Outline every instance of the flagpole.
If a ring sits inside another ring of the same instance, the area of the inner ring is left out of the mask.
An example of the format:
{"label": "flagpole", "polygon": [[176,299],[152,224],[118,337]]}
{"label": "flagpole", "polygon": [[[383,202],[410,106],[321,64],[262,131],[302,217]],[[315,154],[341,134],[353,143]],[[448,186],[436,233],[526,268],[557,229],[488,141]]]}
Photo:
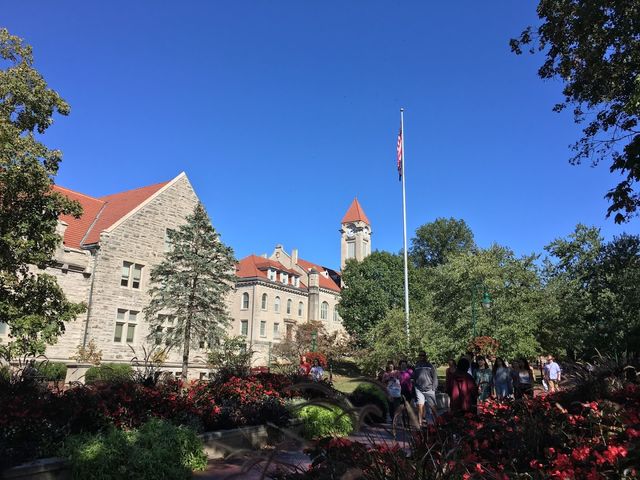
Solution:
{"label": "flagpole", "polygon": [[406,218],[406,202],[405,179],[405,157],[404,134],[404,109],[400,108],[401,118],[401,136],[402,148],[401,153],[402,159],[401,166],[402,170],[401,174],[402,178],[402,192],[403,214],[403,241],[404,263],[404,289],[405,311],[405,329],[407,345],[409,349],[410,343],[409,314],[409,294],[408,271],[408,258]]}

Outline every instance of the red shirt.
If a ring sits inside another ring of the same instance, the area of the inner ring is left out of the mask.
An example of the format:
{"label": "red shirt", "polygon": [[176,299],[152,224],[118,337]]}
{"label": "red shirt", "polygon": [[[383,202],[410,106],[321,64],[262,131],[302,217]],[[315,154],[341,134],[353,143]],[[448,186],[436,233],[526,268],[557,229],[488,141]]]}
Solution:
{"label": "red shirt", "polygon": [[311,364],[307,362],[302,362],[299,367],[302,374],[307,375],[309,375],[309,373],[311,369]]}
{"label": "red shirt", "polygon": [[451,396],[450,405],[452,412],[475,412],[476,408],[478,391],[477,386],[473,378],[466,372],[458,372],[458,371],[451,376]]}

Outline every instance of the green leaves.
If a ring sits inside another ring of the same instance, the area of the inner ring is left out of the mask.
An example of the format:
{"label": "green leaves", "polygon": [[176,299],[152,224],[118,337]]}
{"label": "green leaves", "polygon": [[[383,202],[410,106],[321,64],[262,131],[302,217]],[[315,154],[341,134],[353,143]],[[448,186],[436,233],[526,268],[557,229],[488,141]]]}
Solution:
{"label": "green leaves", "polygon": [[0,322],[9,323],[11,342],[0,347],[0,353],[6,357],[43,354],[46,344],[55,343],[56,339],[64,330],[64,322],[74,319],[85,308],[66,301],[63,293],[52,276],[30,272],[33,266],[43,269],[54,264],[53,255],[61,240],[56,231],[59,216],[65,214],[79,216],[81,211],[80,205],[52,191],[53,179],[57,172],[61,158],[61,151],[49,149],[35,138],[34,133],[43,134],[52,123],[54,113],[69,114],[69,106],[54,90],[50,89],[38,71],[34,69],[31,48],[5,29],[0,29],[0,92]]}
{"label": "green leaves", "polygon": [[530,52],[544,51],[545,59],[537,74],[543,79],[560,78],[564,84],[564,101],[553,108],[558,112],[568,105],[574,105],[574,122],[580,123],[589,118],[582,137],[573,146],[574,155],[570,159],[571,163],[611,161],[610,171],[623,177],[605,196],[611,202],[606,216],[614,215],[615,223],[628,222],[637,212],[640,205],[640,194],[636,188],[640,178],[640,134],[638,127],[640,112],[640,79],[637,67],[640,63],[640,41],[637,36],[640,29],[640,5],[635,1],[612,2],[604,0],[586,2],[578,0],[540,0],[537,11],[542,22],[537,28],[527,27],[518,38],[510,41],[512,52],[522,54],[522,46],[531,45]]}
{"label": "green leaves", "polygon": [[[150,272],[152,285],[149,291],[151,301],[144,311],[146,318],[150,323],[151,341],[158,340],[183,349],[183,375],[186,379],[190,345],[195,341],[207,340],[211,343],[223,337],[230,319],[228,314],[226,302],[227,293],[234,287],[236,262],[231,248],[221,242],[202,205],[198,202],[193,212],[179,229],[167,232],[173,249],[166,254],[165,259]],[[170,325],[166,324],[166,315],[171,315],[176,321]]]}

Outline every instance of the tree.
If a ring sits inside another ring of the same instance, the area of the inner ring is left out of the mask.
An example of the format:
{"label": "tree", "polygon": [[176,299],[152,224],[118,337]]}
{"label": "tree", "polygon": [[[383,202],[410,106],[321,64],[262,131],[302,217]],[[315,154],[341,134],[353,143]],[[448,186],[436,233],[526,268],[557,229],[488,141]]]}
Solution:
{"label": "tree", "polygon": [[610,201],[607,216],[615,213],[615,223],[628,221],[636,214],[640,205],[638,186],[640,179],[640,72],[640,41],[637,34],[640,29],[640,7],[637,1],[615,1],[597,0],[587,2],[579,0],[540,0],[537,11],[542,23],[535,29],[527,27],[518,38],[510,41],[513,53],[521,54],[524,46],[530,45],[530,52],[544,51],[545,59],[537,74],[543,79],[559,78],[564,84],[564,100],[553,108],[558,112],[572,104],[575,122],[579,124],[588,119],[581,138],[573,146],[574,155],[569,160],[575,165],[587,160],[596,164],[604,160],[610,160],[610,171],[619,173],[624,178],[605,195]]}
{"label": "tree", "polygon": [[[172,248],[161,263],[151,270],[150,304],[143,310],[151,328],[149,336],[155,341],[163,341],[173,347],[182,347],[182,378],[187,379],[190,347],[191,343],[206,339],[212,344],[218,339],[223,337],[229,318],[226,303],[227,294],[234,288],[236,262],[231,248],[223,244],[210,221],[203,206],[198,202],[192,214],[187,217],[186,223],[176,230],[168,232]],[[171,315],[176,319],[173,329],[164,328],[165,315]]]}
{"label": "tree", "polygon": [[448,257],[453,254],[471,251],[475,248],[473,233],[464,220],[439,218],[434,221],[423,225],[418,228],[414,237],[411,241],[410,255],[416,267],[420,268],[437,266],[446,262]]}
{"label": "tree", "polygon": [[54,264],[53,256],[61,240],[56,231],[59,216],[65,214],[78,217],[81,213],[80,205],[53,191],[52,186],[62,158],[61,151],[49,149],[36,138],[36,133],[42,135],[52,123],[54,114],[68,115],[69,106],[45,81],[33,65],[32,49],[19,38],[11,35],[6,29],[0,29],[0,137],[0,321],[9,325],[11,342],[0,348],[0,353],[5,357],[42,355],[47,344],[53,343],[64,330],[64,322],[74,319],[84,309],[84,305],[68,302],[53,276],[33,269],[44,269]]}
{"label": "tree", "polygon": [[300,357],[313,350],[315,343],[315,350],[323,354],[332,363],[347,355],[351,350],[351,339],[339,331],[335,331],[330,333],[326,330],[324,323],[320,321],[309,321],[309,322],[298,324],[295,330],[293,338],[288,338],[274,346],[273,354],[283,367],[297,370]]}
{"label": "tree", "polygon": [[530,358],[539,353],[540,347],[536,337],[545,308],[544,294],[535,255],[518,257],[508,248],[496,244],[487,249],[451,256],[448,262],[434,269],[428,287],[433,292],[432,323],[426,331],[424,343],[425,350],[438,359],[456,357],[465,352],[473,335],[472,312],[472,289],[486,289],[491,298],[490,309],[481,308],[480,298],[476,298],[477,333],[495,338],[499,344],[499,354],[509,358],[524,356]]}
{"label": "tree", "polygon": [[[403,308],[404,300],[403,260],[402,256],[389,253],[376,251],[360,262],[354,261],[348,261],[344,270],[342,278],[346,286],[342,291],[338,309],[346,330],[351,334],[360,345],[364,345],[366,333],[376,324],[386,316],[389,310],[396,308]],[[426,274],[409,266],[410,304],[418,306],[427,302],[428,293],[420,286],[425,283],[420,279]]]}
{"label": "tree", "polygon": [[578,225],[573,233],[566,238],[556,239],[546,247],[551,256],[546,262],[545,271],[550,302],[556,306],[544,323],[543,333],[557,349],[576,357],[587,358],[597,352],[619,354],[640,352],[640,241],[640,237],[626,234],[617,237],[605,244],[597,228]]}
{"label": "tree", "polygon": [[245,377],[249,373],[251,365],[251,361],[253,353],[247,346],[246,338],[243,336],[230,336],[224,335],[220,342],[214,343],[210,348],[208,356],[208,360],[211,366],[216,369],[219,377],[226,378],[233,376],[240,377]]}

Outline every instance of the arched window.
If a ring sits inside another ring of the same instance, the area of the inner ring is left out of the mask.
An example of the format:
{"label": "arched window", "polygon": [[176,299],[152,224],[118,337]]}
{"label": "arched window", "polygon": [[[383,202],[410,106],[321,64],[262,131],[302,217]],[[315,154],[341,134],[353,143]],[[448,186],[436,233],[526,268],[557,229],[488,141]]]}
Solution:
{"label": "arched window", "polygon": [[242,294],[242,302],[241,307],[244,311],[245,310],[249,308],[249,294],[245,292],[245,293]]}
{"label": "arched window", "polygon": [[334,322],[338,322],[339,321],[339,317],[338,313],[337,306],[335,306],[333,312],[333,320]]}
{"label": "arched window", "polygon": [[275,297],[274,306],[274,311],[277,313],[281,312],[280,311],[280,297],[278,296]]}
{"label": "arched window", "polygon": [[289,316],[291,314],[292,306],[292,301],[293,300],[289,299],[287,301],[287,307],[286,312]]}
{"label": "arched window", "polygon": [[328,318],[328,312],[329,306],[327,302],[322,302],[321,306],[321,310],[320,314],[321,320],[327,320]]}
{"label": "arched window", "polygon": [[301,317],[303,316],[304,305],[303,302],[299,302],[298,309],[298,316]]}
{"label": "arched window", "polygon": [[267,307],[268,297],[266,293],[265,292],[262,296],[261,303],[261,309],[263,310],[267,310]]}

